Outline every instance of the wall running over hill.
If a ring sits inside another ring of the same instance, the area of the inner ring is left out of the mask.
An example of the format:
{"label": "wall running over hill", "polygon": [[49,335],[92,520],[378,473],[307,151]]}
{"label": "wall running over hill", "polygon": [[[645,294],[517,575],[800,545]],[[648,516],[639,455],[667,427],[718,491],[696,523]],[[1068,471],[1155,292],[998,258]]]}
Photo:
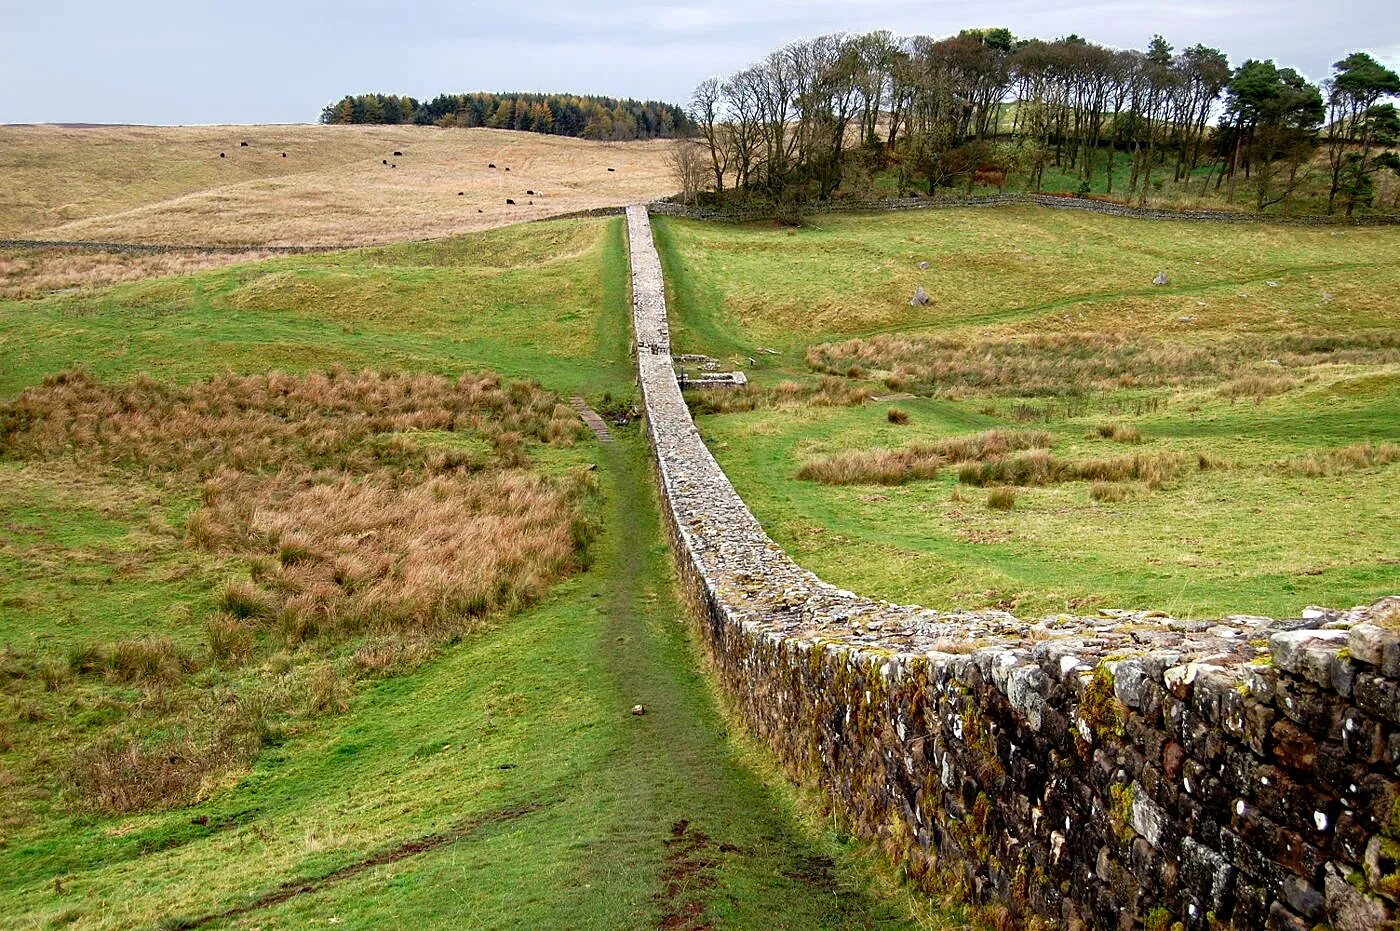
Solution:
{"label": "wall running over hill", "polygon": [[1385,928],[1400,912],[1400,598],[1292,622],[1237,616],[1216,622],[1177,621],[1153,612],[1026,621],[1003,613],[953,613],[873,601],[829,585],[795,564],[762,530],[701,440],[680,392],[672,365],[662,277],[645,207],[628,209],[638,370],[665,516],[683,580],[717,676],[735,712],[765,741],[793,777],[817,786],[859,835],[877,840],[929,886],[960,883],[976,901],[1006,905],[1019,920],[1099,928],[1309,928],[1323,921],[1342,931]]}

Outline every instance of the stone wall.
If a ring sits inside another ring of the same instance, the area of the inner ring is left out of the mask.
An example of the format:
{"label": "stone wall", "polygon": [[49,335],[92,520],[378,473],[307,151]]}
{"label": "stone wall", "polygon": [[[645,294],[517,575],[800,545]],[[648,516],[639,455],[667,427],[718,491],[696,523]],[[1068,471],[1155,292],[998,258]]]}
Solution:
{"label": "stone wall", "polygon": [[664,511],[683,582],[719,681],[733,708],[795,778],[817,786],[857,834],[879,841],[920,883],[959,883],[975,901],[1005,905],[1018,920],[1100,928],[1241,927],[1375,929],[1394,922],[1400,886],[1400,599],[1291,621],[1235,616],[1215,622],[1179,621],[1154,612],[1025,620],[999,612],[957,613],[873,601],[831,586],[795,564],[762,530],[698,435],[674,376],[660,267],[645,207],[628,208],[638,372]]}
{"label": "stone wall", "polygon": [[[857,212],[1021,205],[1041,206],[1056,209],[1083,210],[1107,215],[1149,220],[1185,220],[1236,223],[1277,223],[1293,225],[1341,225],[1380,226],[1400,223],[1400,215],[1386,214],[1348,218],[1338,215],[1280,215],[1199,209],[1187,210],[1140,208],[1098,199],[1067,195],[1022,193],[979,195],[942,193],[932,197],[912,197],[869,200],[839,200],[810,206],[808,213]],[[743,221],[773,218],[772,209],[724,211],[693,207],[664,201],[650,204],[649,209],[655,214],[695,219]]]}

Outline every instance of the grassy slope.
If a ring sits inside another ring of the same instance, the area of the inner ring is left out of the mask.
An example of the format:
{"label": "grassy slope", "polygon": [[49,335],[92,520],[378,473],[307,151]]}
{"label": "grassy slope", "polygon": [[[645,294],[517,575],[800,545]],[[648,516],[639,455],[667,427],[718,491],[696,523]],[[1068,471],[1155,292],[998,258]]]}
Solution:
{"label": "grassy slope", "polygon": [[13,193],[0,208],[0,237],[103,240],[173,243],[290,244],[353,244],[402,241],[490,228],[592,207],[630,203],[665,195],[673,189],[665,142],[607,143],[490,129],[444,130],[432,126],[277,126],[123,127],[0,126],[0,173]]}
{"label": "grassy slope", "polygon": [[[603,535],[593,570],[559,585],[544,603],[451,650],[411,675],[377,683],[356,697],[349,712],[262,754],[250,773],[193,808],[129,817],[89,816],[41,806],[42,819],[6,821],[0,834],[0,926],[142,927],[210,916],[306,880],[311,889],[214,926],[293,927],[335,919],[349,926],[413,923],[447,927],[648,927],[695,904],[716,927],[849,928],[904,925],[893,900],[871,897],[872,875],[849,848],[809,825],[791,793],[728,733],[683,632],[640,437],[630,428],[609,448],[588,443],[574,451],[601,464]],[[8,397],[46,372],[81,362],[107,378],[149,369],[161,377],[187,378],[226,368],[319,368],[331,361],[435,370],[488,366],[513,374],[537,373],[548,387],[597,395],[630,391],[623,243],[618,220],[495,232],[447,246],[282,261],[119,289],[89,305],[59,300],[0,305],[6,341],[25,348],[0,389]],[[177,580],[131,579],[95,586],[133,541],[148,510],[177,516],[189,503],[150,501],[147,489],[109,489],[78,476],[39,476],[5,463],[7,542],[25,557],[63,558],[72,570],[58,580],[38,569],[22,576],[35,603],[67,599],[62,618],[2,606],[5,631],[63,638],[63,632],[110,636],[179,623],[184,602],[198,607],[217,568]],[[371,301],[321,302],[305,284],[371,277],[388,283]],[[396,308],[397,295],[421,276],[448,287],[460,275],[453,301]],[[444,831],[453,839],[321,884],[317,878]],[[518,253],[533,234],[565,236],[579,254],[552,264]],[[260,281],[258,309],[240,308],[230,294]],[[507,315],[489,300],[515,294],[521,310]],[[541,310],[528,311],[530,296],[555,295]]]}
{"label": "grassy slope", "polygon": [[[850,448],[887,446],[1007,425],[1010,402],[975,398],[898,400],[914,421],[902,429],[885,422],[886,403],[851,409],[792,409],[702,418],[701,428],[737,486],[776,539],[828,580],[873,595],[939,606],[1001,606],[1036,613],[1094,606],[1161,608],[1196,617],[1243,612],[1294,614],[1307,603],[1351,604],[1400,589],[1399,542],[1390,513],[1400,492],[1400,470],[1393,466],[1321,479],[1279,475],[1278,461],[1317,448],[1397,439],[1400,372],[1324,365],[1309,384],[1277,397],[1232,403],[1204,389],[1095,395],[1083,411],[1059,411],[1049,423],[1059,453],[1074,458],[1171,451],[1211,453],[1237,468],[1187,475],[1175,486],[1116,505],[1092,502],[1086,482],[1023,490],[1009,515],[984,508],[985,491],[963,487],[964,502],[952,500],[954,475],[895,488],[823,486],[795,480],[796,467],[806,458]],[[1243,333],[1384,330],[1400,325],[1393,295],[1400,280],[1400,231],[1304,230],[1131,222],[1066,212],[1015,209],[818,218],[798,231],[667,221],[658,224],[681,348],[758,361],[751,374],[760,383],[802,374],[802,348],[834,338],[893,331],[1003,334],[1110,330],[1209,341]],[[1084,436],[1107,418],[1141,428],[1149,443],[1131,448]],[[934,297],[929,309],[908,307],[907,297],[920,284]],[[1167,290],[1147,284],[1160,268],[1173,278]],[[1148,395],[1164,399],[1155,412],[1136,405]],[[777,358],[754,352],[759,345],[782,350]]]}

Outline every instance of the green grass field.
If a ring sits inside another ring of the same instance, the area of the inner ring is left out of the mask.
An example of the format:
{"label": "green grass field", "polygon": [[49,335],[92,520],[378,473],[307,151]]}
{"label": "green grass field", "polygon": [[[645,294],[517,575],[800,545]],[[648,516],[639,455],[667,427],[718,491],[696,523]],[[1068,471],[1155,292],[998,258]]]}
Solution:
{"label": "green grass field", "polygon": [[[799,562],[834,583],[866,594],[939,607],[999,607],[1030,615],[1097,608],[1156,608],[1195,618],[1240,613],[1294,615],[1311,602],[1345,607],[1400,590],[1394,503],[1400,499],[1400,467],[1392,463],[1308,471],[1300,462],[1332,449],[1400,441],[1400,230],[1339,230],[1131,221],[1075,212],[1014,208],[814,217],[803,229],[659,221],[677,349],[717,355],[746,368],[758,387],[814,378],[810,363],[873,391],[878,400],[854,408],[789,404],[699,418],[701,430],[754,513]],[[933,479],[890,486],[820,484],[795,477],[803,463],[849,450],[891,449],[994,428],[1037,428],[1053,434],[1052,455],[1078,464],[1120,456],[1177,457],[1189,466],[1159,488],[1138,482],[1061,481],[1018,488],[1010,511],[987,508],[988,489],[958,481],[959,466],[946,464]],[[1109,422],[1136,429],[1143,441],[1127,445],[1097,436]],[[927,307],[909,306],[915,286],[931,295]],[[887,420],[890,406],[909,414],[906,426]],[[1168,272],[1169,286],[1150,283],[1157,271]]]}
{"label": "green grass field", "polygon": [[[0,598],[0,926],[77,928],[383,926],[527,928],[726,927],[839,928],[964,926],[965,914],[917,905],[860,848],[833,832],[744,739],[730,733],[685,630],[638,430],[626,426],[612,445],[528,446],[534,469],[555,476],[590,462],[598,467],[592,566],[552,587],[539,603],[448,643],[409,673],[365,678],[345,697],[345,709],[299,720],[267,742],[250,764],[205,784],[191,805],[115,814],[85,807],[59,779],[73,737],[125,714],[147,714],[189,693],[52,674],[52,688],[31,670],[58,669],[80,644],[156,634],[195,649],[223,582],[249,572],[241,556],[194,551],[178,541],[198,494],[175,494],[159,474],[0,459],[3,594]],[[487,369],[600,401],[632,394],[625,256],[620,220],[518,226],[440,243],[283,259],[0,306],[1,400],[55,372],[81,366],[100,379],[125,381],[141,373],[182,384],[219,373],[371,368],[446,374]],[[272,677],[320,658],[297,646],[236,674],[205,667],[191,686],[212,702],[247,676]]]}

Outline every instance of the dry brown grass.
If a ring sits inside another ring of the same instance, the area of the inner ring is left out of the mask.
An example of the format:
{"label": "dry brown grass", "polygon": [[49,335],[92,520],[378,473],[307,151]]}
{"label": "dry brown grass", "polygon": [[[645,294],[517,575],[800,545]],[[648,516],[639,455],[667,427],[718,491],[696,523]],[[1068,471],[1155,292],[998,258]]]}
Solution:
{"label": "dry brown grass", "polygon": [[123,127],[0,126],[0,184],[15,195],[0,203],[0,236],[15,238],[246,245],[369,244],[438,237],[587,209],[647,201],[674,192],[665,141],[607,143],[501,130],[398,126],[283,126]]}
{"label": "dry brown grass", "polygon": [[203,476],[230,469],[243,472],[300,466],[358,472],[401,467],[406,457],[417,459],[418,468],[431,472],[472,471],[483,467],[486,460],[465,449],[423,450],[413,436],[426,431],[473,433],[486,437],[499,456],[515,457],[521,438],[566,444],[586,434],[581,420],[554,396],[529,383],[504,383],[494,374],[464,375],[454,380],[438,376],[336,371],[299,376],[276,373],[246,376],[230,375],[181,386],[142,376],[126,384],[103,384],[80,370],[49,377],[0,409],[0,455],[15,459],[71,458],[82,462],[141,469],[150,472],[190,472]]}
{"label": "dry brown grass", "polygon": [[253,250],[234,253],[202,253],[198,252],[144,253],[59,249],[29,249],[25,250],[0,250],[0,299],[23,299],[60,291],[101,287],[156,277],[185,274],[205,269],[266,258],[270,253]]}
{"label": "dry brown grass", "polygon": [[[278,716],[334,714],[348,707],[354,679],[319,657],[348,643],[354,674],[377,675],[402,671],[428,658],[441,644],[477,629],[487,616],[530,604],[554,581],[584,565],[591,528],[583,506],[590,482],[584,472],[557,479],[526,470],[530,443],[570,444],[586,431],[571,408],[531,383],[505,383],[492,374],[459,377],[336,372],[303,376],[227,376],[180,386],[141,378],[125,384],[104,384],[79,371],[53,376],[0,408],[0,458],[75,464],[95,474],[141,475],[179,493],[200,492],[200,505],[187,519],[186,543],[248,565],[249,576],[231,579],[218,591],[216,611],[203,620],[203,647],[184,646],[165,636],[75,647],[62,670],[42,681],[54,691],[76,676],[87,690],[101,685],[140,690],[145,697],[112,726],[104,726],[66,763],[67,783],[85,806],[119,812],[186,803],[225,771],[246,764]],[[218,671],[250,666],[267,655],[261,674],[299,683],[293,694],[272,697],[257,684],[237,692],[231,709]]]}
{"label": "dry brown grass", "polygon": [[1262,398],[1284,393],[1297,387],[1301,383],[1298,379],[1284,375],[1267,375],[1251,374],[1234,379],[1220,386],[1216,393],[1232,400],[1243,398]]}
{"label": "dry brown grass", "polygon": [[798,479],[834,485],[861,484],[896,485],[935,477],[940,467],[946,463],[969,462],[990,458],[1002,458],[1010,451],[1048,447],[1052,442],[1051,434],[1043,431],[1016,431],[993,430],[973,435],[948,438],[931,444],[919,443],[898,449],[850,450],[804,463],[798,471]]}
{"label": "dry brown grass", "polygon": [[[811,368],[836,375],[870,377],[879,372],[890,389],[933,392],[962,388],[996,393],[1055,396],[1101,390],[1199,384],[1248,375],[1250,369],[1265,361],[1283,371],[1325,363],[1385,364],[1400,361],[1400,335],[1388,332],[1301,336],[1235,337],[1208,343],[1191,343],[1111,332],[984,337],[975,335],[879,336],[811,347],[805,356]],[[1241,381],[1241,391],[1282,386],[1281,375]]]}
{"label": "dry brown grass", "polygon": [[1144,439],[1141,433],[1137,428],[1115,422],[1105,422],[1096,425],[1092,435],[1102,439],[1109,439],[1115,442],[1130,445],[1134,445],[1142,443]]}
{"label": "dry brown grass", "polygon": [[745,412],[763,408],[790,408],[804,406],[848,407],[860,405],[871,399],[872,393],[865,387],[853,385],[848,380],[828,375],[817,385],[791,380],[785,380],[774,385],[760,387],[751,384],[741,389],[706,389],[697,391],[691,396],[690,405],[694,414],[716,414]]}
{"label": "dry brown grass", "polygon": [[1015,456],[1001,456],[978,462],[966,462],[959,469],[959,482],[976,486],[1003,485],[1026,486],[1040,486],[1072,481],[1114,482],[1139,481],[1152,490],[1180,476],[1185,466],[1185,458],[1177,454],[1146,455],[1138,454],[1078,461],[1063,460],[1043,450],[1034,450]]}
{"label": "dry brown grass", "polygon": [[1379,467],[1400,461],[1400,444],[1390,443],[1359,443],[1329,450],[1316,450],[1282,463],[1284,470],[1289,474],[1307,477],[1321,477]]}

